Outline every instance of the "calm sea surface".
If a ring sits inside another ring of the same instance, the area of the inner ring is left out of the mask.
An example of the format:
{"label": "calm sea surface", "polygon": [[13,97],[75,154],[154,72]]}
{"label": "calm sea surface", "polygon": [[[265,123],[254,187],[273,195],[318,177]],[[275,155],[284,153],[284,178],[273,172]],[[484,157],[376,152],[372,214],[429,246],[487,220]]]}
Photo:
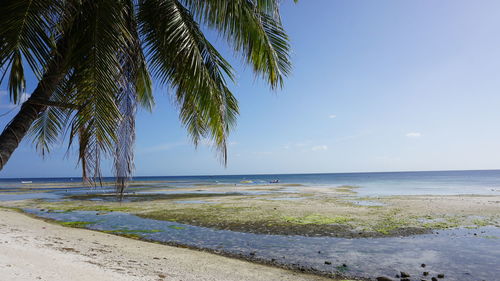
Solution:
{"label": "calm sea surface", "polygon": [[[475,194],[490,195],[500,193],[500,170],[475,170],[473,171],[442,171],[420,172],[394,172],[372,173],[341,173],[319,174],[280,174],[258,175],[225,175],[203,176],[159,176],[133,177],[135,181],[144,182],[144,186],[154,185],[161,182],[173,187],[189,187],[206,184],[208,185],[219,184],[252,185],[268,184],[270,181],[277,180],[282,184],[300,184],[305,186],[324,187],[347,185],[359,186],[360,188],[356,190],[360,196],[410,195],[430,194],[435,195]],[[10,179],[0,179],[0,188],[22,187],[22,181],[30,181],[34,184],[39,183],[76,183],[81,182],[81,178],[12,178]],[[104,178],[103,181],[113,181],[113,178]]]}

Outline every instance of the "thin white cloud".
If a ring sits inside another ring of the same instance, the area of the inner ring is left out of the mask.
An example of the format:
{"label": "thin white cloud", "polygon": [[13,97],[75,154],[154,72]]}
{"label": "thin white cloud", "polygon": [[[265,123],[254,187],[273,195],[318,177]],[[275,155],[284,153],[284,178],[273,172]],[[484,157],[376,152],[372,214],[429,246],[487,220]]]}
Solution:
{"label": "thin white cloud", "polygon": [[313,151],[324,151],[328,150],[328,146],[326,145],[318,145],[314,146],[310,149]]}
{"label": "thin white cloud", "polygon": [[410,132],[408,133],[404,136],[411,138],[417,138],[422,136],[423,135],[419,132]]}
{"label": "thin white cloud", "polygon": [[298,142],[288,143],[282,146],[283,149],[294,149],[303,148],[307,147],[311,145],[311,141],[306,141],[302,142]]}
{"label": "thin white cloud", "polygon": [[328,116],[330,119],[333,119],[337,117],[337,116],[338,115],[332,114]]}

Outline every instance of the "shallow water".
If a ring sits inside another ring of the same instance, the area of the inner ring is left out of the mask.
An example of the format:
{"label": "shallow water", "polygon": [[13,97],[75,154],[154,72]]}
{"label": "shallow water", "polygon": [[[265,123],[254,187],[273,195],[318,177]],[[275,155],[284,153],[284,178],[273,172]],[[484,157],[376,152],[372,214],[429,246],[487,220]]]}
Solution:
{"label": "shallow water", "polygon": [[[480,280],[498,280],[500,275],[500,228],[486,227],[475,229],[458,229],[439,231],[432,234],[404,237],[382,238],[364,238],[350,239],[344,238],[268,235],[245,233],[199,227],[172,222],[147,219],[124,213],[114,212],[100,215],[96,212],[88,211],[66,212],[43,212],[39,210],[25,210],[40,217],[64,221],[91,221],[89,228],[99,230],[137,230],[134,233],[151,240],[185,245],[198,248],[214,250],[230,254],[240,255],[255,259],[301,268],[313,269],[326,273],[340,273],[354,277],[373,277],[383,275],[393,277],[400,271],[405,271],[414,277],[421,276],[423,271],[429,271],[432,277],[439,273],[444,273],[447,280],[461,280],[465,281]],[[138,230],[160,230],[154,233],[142,233]],[[424,269],[420,267],[423,262],[428,266]]]}
{"label": "shallow water", "polygon": [[[361,196],[419,195],[446,195],[469,194],[496,195],[500,194],[500,170],[478,170],[476,171],[442,171],[420,172],[394,172],[372,173],[346,173],[324,174],[284,174],[262,175],[240,175],[206,176],[153,177],[135,177],[133,187],[152,187],[156,188],[165,187],[185,188],[203,185],[232,185],[236,188],[240,186],[251,186],[268,185],[271,180],[280,180],[279,185],[295,185],[317,187],[328,187],[344,185],[360,186],[356,191]],[[63,185],[67,183],[75,184],[82,179],[74,178],[22,178],[17,179],[0,179],[0,187],[25,187],[30,185],[23,185],[20,181],[32,181],[33,187],[40,184],[53,185]],[[113,178],[104,178],[104,181],[113,181]],[[241,183],[241,181],[250,181],[253,183]]]}
{"label": "shallow water", "polygon": [[[349,239],[345,238],[268,235],[234,232],[141,218],[130,214],[114,213],[99,215],[95,212],[48,213],[37,210],[29,210],[39,216],[66,221],[93,221],[89,228],[100,230],[162,230],[156,233],[134,232],[145,238],[168,243],[173,243],[217,251],[299,268],[313,269],[326,273],[341,273],[355,277],[374,277],[382,275],[393,277],[400,271],[407,271],[417,281],[424,269],[419,264],[427,264],[425,270],[432,274],[444,273],[447,280],[500,280],[500,228],[488,227],[477,229],[459,229],[440,231],[426,235],[390,238],[365,238]],[[220,176],[208,177],[159,177],[135,178],[141,182],[131,184],[129,200],[143,196],[147,200],[162,199],[172,199],[179,204],[198,204],[215,203],[202,200],[211,194],[222,196],[244,196],[249,199],[282,200],[299,202],[306,197],[286,193],[307,192],[307,189],[347,185],[358,186],[352,190],[358,194],[347,194],[343,198],[354,204],[365,206],[384,206],[375,197],[389,195],[416,195],[423,194],[446,195],[467,194],[500,195],[500,171],[455,171],[449,172],[362,173],[351,174],[269,175]],[[33,180],[33,188],[40,184],[43,188],[31,191],[17,179],[0,180],[0,201],[31,199],[42,199],[48,201],[70,200],[70,195],[88,195],[108,193],[114,190],[111,184],[94,190],[81,186],[68,179],[22,179]],[[263,190],[258,185],[267,185],[272,179],[280,179],[280,183],[271,189]],[[80,198],[87,200],[116,200],[116,197],[91,197]],[[231,186],[230,191],[211,190],[222,185]],[[251,180],[253,183],[241,184],[241,180]],[[70,183],[77,187],[60,188]],[[193,187],[200,190],[185,190]]]}
{"label": "shallow water", "polygon": [[67,189],[61,188],[50,188],[30,189],[20,188],[16,190],[2,191],[0,188],[0,201],[12,201],[34,199],[45,199],[51,201],[55,201],[64,200],[64,198],[68,196],[81,195],[101,194],[108,193],[114,191],[114,189],[108,188],[101,188],[91,189],[87,187],[75,187]]}

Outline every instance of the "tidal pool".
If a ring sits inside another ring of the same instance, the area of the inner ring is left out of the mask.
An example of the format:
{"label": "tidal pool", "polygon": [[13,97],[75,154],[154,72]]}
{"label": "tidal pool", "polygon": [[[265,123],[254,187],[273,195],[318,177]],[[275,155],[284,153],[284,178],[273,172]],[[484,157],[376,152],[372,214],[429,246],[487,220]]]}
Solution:
{"label": "tidal pool", "polygon": [[[436,231],[432,234],[401,237],[379,238],[361,238],[349,239],[345,238],[268,235],[237,232],[200,227],[172,222],[141,218],[134,215],[117,212],[102,214],[94,211],[48,212],[35,209],[26,209],[25,211],[41,217],[68,222],[84,221],[91,222],[87,227],[94,230],[131,232],[145,239],[211,250],[230,255],[242,256],[247,258],[290,267],[314,271],[326,274],[341,274],[347,277],[373,278],[379,276],[393,277],[400,271],[408,272],[416,281],[422,279],[422,273],[427,270],[430,274],[426,279],[441,273],[445,274],[445,280],[461,280],[465,281],[482,280],[497,280],[500,275],[500,229],[495,227],[483,227],[475,229],[456,229]],[[421,264],[427,264],[424,269]]]}

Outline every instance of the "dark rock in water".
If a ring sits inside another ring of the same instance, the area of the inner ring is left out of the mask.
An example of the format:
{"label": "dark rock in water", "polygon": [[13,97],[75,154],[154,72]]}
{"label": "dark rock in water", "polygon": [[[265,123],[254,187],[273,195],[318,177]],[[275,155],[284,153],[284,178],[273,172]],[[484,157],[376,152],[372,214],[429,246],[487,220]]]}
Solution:
{"label": "dark rock in water", "polygon": [[254,252],[250,252],[249,255],[253,256],[257,253]]}
{"label": "dark rock in water", "polygon": [[429,272],[423,272],[423,273],[424,276],[428,276],[429,274]]}
{"label": "dark rock in water", "polygon": [[346,267],[348,266],[344,263],[343,265],[342,263],[342,267]]}
{"label": "dark rock in water", "polygon": [[445,277],[444,274],[440,273],[442,274],[438,274],[437,277],[440,278],[444,278]]}
{"label": "dark rock in water", "polygon": [[398,274],[395,275],[396,278],[400,278],[400,275]]}
{"label": "dark rock in water", "polygon": [[437,281],[439,280],[435,277],[432,277],[431,280],[433,281]]}
{"label": "dark rock in water", "polygon": [[412,281],[408,278],[401,278],[400,281]]}
{"label": "dark rock in water", "polygon": [[321,251],[318,251],[318,254],[321,254]]}
{"label": "dark rock in water", "polygon": [[401,277],[404,278],[410,277],[410,275],[408,273],[404,272],[400,272]]}
{"label": "dark rock in water", "polygon": [[393,281],[393,280],[387,277],[386,277],[380,276],[382,277],[377,277],[376,280],[379,281]]}
{"label": "dark rock in water", "polygon": [[426,264],[422,263],[424,264],[421,264],[421,267],[424,268],[426,267]]}
{"label": "dark rock in water", "polygon": [[271,262],[275,262],[277,260],[273,258],[272,260],[271,258]]}
{"label": "dark rock in water", "polygon": [[333,264],[329,261],[325,261],[324,263],[328,265],[329,265]]}

